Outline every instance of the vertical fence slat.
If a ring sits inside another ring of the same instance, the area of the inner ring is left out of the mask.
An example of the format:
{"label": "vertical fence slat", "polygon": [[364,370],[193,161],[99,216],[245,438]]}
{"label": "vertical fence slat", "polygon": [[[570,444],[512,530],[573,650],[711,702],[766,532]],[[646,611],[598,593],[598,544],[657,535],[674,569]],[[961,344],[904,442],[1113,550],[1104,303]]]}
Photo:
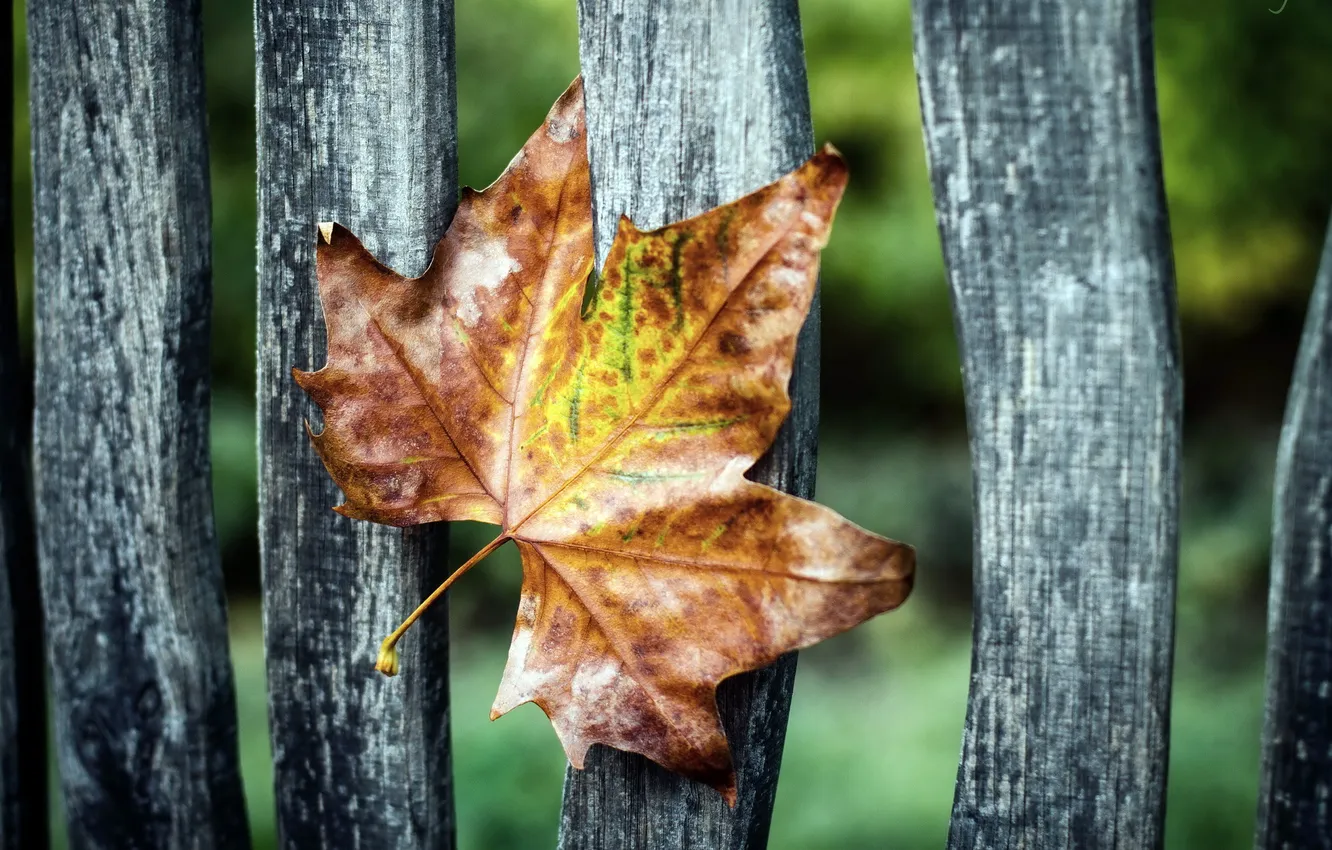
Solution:
{"label": "vertical fence slat", "polygon": [[29,498],[27,469],[30,404],[19,345],[13,253],[12,177],[13,93],[12,62],[13,42],[12,3],[0,3],[0,142],[0,850],[26,850],[48,846],[45,674],[35,532]]}
{"label": "vertical fence slat", "polygon": [[1062,847],[1151,849],[1162,844],[1176,567],[1181,386],[1171,256],[1161,175],[1148,0],[1080,0],[1034,4],[1009,0],[977,4],[916,0],[914,6],[916,63],[936,207],[962,351],[975,487],[975,608],[971,689],[949,841],[951,848]]}
{"label": "vertical fence slat", "polygon": [[249,844],[236,753],[236,723],[221,574],[212,525],[208,432],[209,392],[210,218],[199,1],[162,4],[145,0],[31,0],[28,7],[35,209],[36,397],[34,476],[57,750],[72,845],[83,847],[239,847]]}
{"label": "vertical fence slat", "polygon": [[406,274],[420,274],[451,215],[456,198],[456,137],[452,1],[356,2],[337,0],[257,0],[256,15],[259,148],[259,279],[258,384],[260,444],[260,526],[271,725],[281,841],[284,847],[452,847],[454,832],[449,736],[447,620],[444,605],[436,605],[402,644],[404,674],[390,681],[372,670],[379,641],[445,576],[443,530],[439,527],[400,530],[347,519],[330,510],[342,498],[308,442],[304,420],[318,428],[318,410],[294,384],[289,370],[321,367],[325,357],[324,329],[313,269],[317,222],[336,220],[350,227],[377,257]]}
{"label": "vertical fence slat", "polygon": [[[703,3],[657,3],[646,0],[580,0],[580,47],[586,88],[598,266],[605,259],[620,213],[628,213],[639,227],[654,227],[693,215],[747,193],[796,167],[811,154],[813,145],[800,23],[796,0],[709,0]],[[725,681],[717,697],[738,773],[738,807],[732,811],[715,791],[670,774],[641,757],[595,746],[583,771],[570,769],[566,777],[559,846],[564,850],[627,850],[640,847],[742,848],[764,846],[768,834],[795,672],[794,653],[760,671]],[[818,301],[802,333],[792,385],[793,409],[772,450],[747,477],[808,498],[813,492],[817,422]]]}
{"label": "vertical fence slat", "polygon": [[1272,560],[1269,611],[1266,714],[1262,776],[1256,846],[1268,850],[1332,847],[1332,233],[1330,229],[1309,309],[1287,407],[1276,470]]}

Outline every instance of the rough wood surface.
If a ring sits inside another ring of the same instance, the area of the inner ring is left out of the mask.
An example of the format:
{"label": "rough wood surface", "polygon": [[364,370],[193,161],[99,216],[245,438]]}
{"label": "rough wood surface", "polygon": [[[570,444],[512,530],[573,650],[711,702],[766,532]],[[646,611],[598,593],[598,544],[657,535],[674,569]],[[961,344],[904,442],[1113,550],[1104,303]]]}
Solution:
{"label": "rough wood surface", "polygon": [[13,255],[12,174],[12,3],[0,3],[0,97],[5,103],[0,112],[0,850],[40,850],[48,845],[45,675],[41,611],[35,537],[28,484],[28,438],[31,410],[29,384],[20,355]]}
{"label": "rough wood surface", "polygon": [[950,848],[1155,848],[1162,845],[1177,545],[1181,392],[1172,263],[1162,187],[1148,0],[1067,0],[1063,3],[915,1],[914,13],[916,61],[933,190],[962,352],[975,491],[975,607],[971,688],[949,840]]}
{"label": "rough wood surface", "polygon": [[379,641],[444,577],[444,539],[439,527],[400,530],[342,518],[331,510],[342,498],[310,446],[304,423],[319,428],[318,410],[292,380],[290,369],[321,367],[325,356],[324,328],[313,268],[318,222],[337,220],[355,232],[375,255],[405,274],[420,274],[451,215],[457,194],[452,2],[432,0],[258,0],[256,14],[259,151],[259,273],[258,388],[260,451],[261,544],[270,708],[280,839],[283,847],[450,848],[454,839],[449,730],[446,606],[437,604],[402,643],[403,675],[387,680],[372,669]]}
{"label": "rough wood surface", "polygon": [[[795,168],[812,153],[813,144],[801,33],[796,0],[710,0],[694,3],[641,0],[580,0],[580,47],[586,87],[598,265],[605,258],[620,213],[628,213],[640,227],[654,227],[695,214],[742,195]],[[641,757],[596,746],[584,771],[570,770],[566,777],[559,844],[562,850],[632,850],[636,848],[760,848],[766,845],[795,673],[794,653],[763,670],[723,682],[718,699],[737,769],[740,800],[732,811],[713,790],[674,776]],[[817,422],[818,301],[802,333],[792,387],[793,409],[774,447],[748,477],[808,498],[813,492]]]}
{"label": "rough wood surface", "polygon": [[32,0],[28,5],[35,210],[36,388],[34,478],[57,753],[72,847],[208,848],[249,846],[237,763],[236,723],[221,573],[213,532],[208,441],[209,388],[210,218],[199,3],[195,0]]}
{"label": "rough wood surface", "polygon": [[1330,230],[1307,318],[1289,397],[1276,471],[1268,640],[1266,723],[1256,846],[1268,850],[1309,850],[1332,847],[1332,234]]}

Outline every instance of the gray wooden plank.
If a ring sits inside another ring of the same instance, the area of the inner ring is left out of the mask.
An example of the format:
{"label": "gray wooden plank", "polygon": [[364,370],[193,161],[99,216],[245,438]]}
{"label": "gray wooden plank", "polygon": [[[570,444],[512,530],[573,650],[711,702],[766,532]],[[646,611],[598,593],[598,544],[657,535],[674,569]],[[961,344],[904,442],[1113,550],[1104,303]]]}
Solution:
{"label": "gray wooden plank", "polygon": [[30,383],[20,354],[13,254],[12,165],[13,107],[13,42],[12,3],[6,2],[0,5],[0,126],[0,378],[0,850],[24,850],[48,847],[47,780],[44,644],[35,538],[28,477],[29,433],[31,410]]}
{"label": "gray wooden plank", "polygon": [[[620,213],[628,213],[640,228],[654,227],[693,215],[745,194],[795,168],[812,153],[813,143],[800,23],[796,0],[710,0],[694,3],[641,0],[580,0],[580,50],[586,89],[598,266],[605,259]],[[795,673],[794,653],[763,670],[725,681],[717,697],[738,773],[738,806],[731,810],[715,791],[669,773],[640,756],[594,746],[584,771],[570,769],[566,776],[559,845],[564,850],[630,850],[634,848],[760,848],[766,845]],[[804,497],[812,496],[816,458],[819,309],[817,299],[802,333],[792,384],[793,409],[773,448],[748,476]]]}
{"label": "gray wooden plank", "polygon": [[928,157],[961,350],[974,475],[975,555],[972,679],[949,841],[950,848],[1152,848],[1161,846],[1164,811],[1177,543],[1181,382],[1172,262],[1162,185],[1148,0],[1068,0],[1057,2],[914,0],[914,39]]}
{"label": "gray wooden plank", "polygon": [[199,0],[33,0],[28,5],[35,210],[36,394],[34,466],[39,555],[46,618],[56,746],[71,844],[79,847],[204,848],[249,846],[237,760],[236,722],[221,571],[213,532],[208,439],[211,283],[209,194]]}
{"label": "gray wooden plank", "polygon": [[1308,312],[1288,402],[1276,467],[1268,638],[1267,687],[1262,773],[1256,846],[1268,850],[1301,850],[1332,847],[1332,233],[1330,229]]}
{"label": "gray wooden plank", "polygon": [[259,277],[258,388],[260,455],[260,529],[271,724],[280,837],[283,847],[450,848],[455,842],[449,734],[447,614],[444,604],[434,606],[403,642],[403,675],[387,680],[372,669],[379,642],[445,576],[443,528],[394,529],[340,517],[331,510],[342,499],[308,442],[304,422],[318,426],[318,409],[294,383],[289,370],[321,367],[325,356],[324,329],[313,268],[318,222],[336,220],[351,228],[377,257],[406,274],[420,274],[451,217],[456,199],[456,130],[452,3],[447,0],[257,0],[256,13],[259,162]]}

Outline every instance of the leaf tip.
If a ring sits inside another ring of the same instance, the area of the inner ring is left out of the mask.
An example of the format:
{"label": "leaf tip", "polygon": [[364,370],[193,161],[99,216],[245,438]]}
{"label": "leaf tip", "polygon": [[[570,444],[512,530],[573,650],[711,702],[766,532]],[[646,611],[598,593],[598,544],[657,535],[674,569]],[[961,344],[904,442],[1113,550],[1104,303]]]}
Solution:
{"label": "leaf tip", "polygon": [[399,654],[392,638],[386,638],[381,647],[375,665],[375,669],[382,674],[389,677],[397,676],[399,669]]}
{"label": "leaf tip", "polygon": [[628,214],[621,213],[617,223],[617,239],[631,239],[643,234],[634,223]]}
{"label": "leaf tip", "polygon": [[716,789],[721,793],[724,800],[731,809],[735,809],[738,803],[737,794],[737,789],[734,774],[732,774],[730,784],[724,787]]}
{"label": "leaf tip", "polygon": [[813,156],[809,162],[824,181],[844,186],[849,176],[849,167],[845,158],[835,146],[830,143],[825,143],[818,153]]}
{"label": "leaf tip", "polygon": [[547,135],[559,145],[581,138],[585,132],[583,79],[579,74],[552,107],[547,116],[545,127]]}

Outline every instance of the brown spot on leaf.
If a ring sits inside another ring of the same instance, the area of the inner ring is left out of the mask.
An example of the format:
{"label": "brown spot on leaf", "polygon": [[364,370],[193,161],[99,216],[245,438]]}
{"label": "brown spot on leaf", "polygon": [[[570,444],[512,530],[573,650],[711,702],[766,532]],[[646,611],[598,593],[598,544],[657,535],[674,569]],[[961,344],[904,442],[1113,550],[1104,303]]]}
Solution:
{"label": "brown spot on leaf", "polygon": [[750,347],[746,339],[741,335],[737,333],[728,331],[722,334],[718,344],[721,352],[729,356],[737,356],[745,354],[750,351]]}

